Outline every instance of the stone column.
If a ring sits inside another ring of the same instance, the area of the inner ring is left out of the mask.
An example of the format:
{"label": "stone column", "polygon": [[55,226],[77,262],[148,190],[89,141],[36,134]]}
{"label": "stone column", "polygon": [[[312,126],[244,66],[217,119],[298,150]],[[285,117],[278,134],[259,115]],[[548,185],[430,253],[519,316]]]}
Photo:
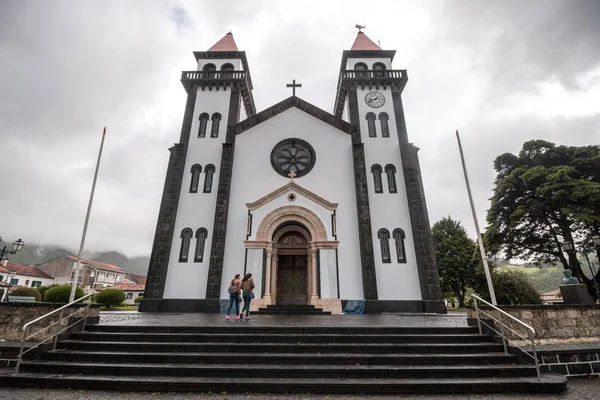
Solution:
{"label": "stone column", "polygon": [[309,245],[307,256],[307,285],[306,292],[308,301],[310,302],[312,291],[312,273],[311,258],[310,247]]}
{"label": "stone column", "polygon": [[318,298],[317,269],[317,253],[318,249],[313,245],[310,249],[312,263],[311,264],[311,291],[310,304],[314,305],[318,305],[318,301],[319,297]]}
{"label": "stone column", "polygon": [[277,295],[278,287],[277,277],[278,273],[278,259],[277,250],[275,247],[272,251],[272,256],[271,279],[271,288],[272,304],[276,304]]}
{"label": "stone column", "polygon": [[263,299],[265,305],[272,304],[271,285],[271,275],[272,253],[272,243],[268,243],[265,250],[266,250],[265,286],[265,290],[264,294]]}

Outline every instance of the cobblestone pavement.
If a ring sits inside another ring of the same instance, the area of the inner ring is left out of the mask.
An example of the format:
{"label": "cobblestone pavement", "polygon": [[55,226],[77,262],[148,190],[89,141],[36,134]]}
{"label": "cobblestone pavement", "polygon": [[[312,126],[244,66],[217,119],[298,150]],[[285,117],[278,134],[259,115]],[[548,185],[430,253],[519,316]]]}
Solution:
{"label": "cobblestone pavement", "polygon": [[406,395],[384,396],[334,395],[283,395],[217,394],[202,394],[119,392],[72,390],[36,389],[22,389],[0,388],[0,400],[65,400],[119,400],[123,399],[142,400],[150,399],[187,400],[199,399],[224,400],[333,400],[386,400],[397,399],[420,400],[517,400],[551,399],[562,400],[595,400],[600,398],[600,377],[580,378],[570,380],[567,391],[561,394],[483,394],[453,395]]}
{"label": "cobblestone pavement", "polygon": [[369,327],[373,326],[392,327],[462,327],[467,326],[466,313],[452,313],[444,315],[436,314],[376,314],[354,315],[255,315],[251,321],[227,321],[222,314],[202,314],[198,313],[166,314],[140,313],[136,311],[128,312],[100,312],[100,323],[109,325],[150,326],[228,326],[236,324],[250,324],[254,326],[304,326],[335,327],[340,326],[345,327],[360,326]]}

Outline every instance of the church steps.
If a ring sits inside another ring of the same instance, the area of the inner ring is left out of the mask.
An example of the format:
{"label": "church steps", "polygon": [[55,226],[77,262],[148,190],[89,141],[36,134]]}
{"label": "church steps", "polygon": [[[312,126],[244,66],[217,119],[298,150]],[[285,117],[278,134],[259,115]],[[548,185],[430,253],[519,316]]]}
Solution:
{"label": "church steps", "polygon": [[298,378],[266,378],[262,379],[230,377],[206,378],[201,377],[139,376],[52,374],[23,373],[17,376],[0,376],[0,383],[4,386],[50,388],[64,388],[94,390],[146,391],[159,392],[188,392],[269,393],[334,393],[389,394],[450,393],[487,393],[510,392],[545,393],[556,393],[564,390],[566,377],[554,375],[546,375],[541,379],[529,377],[492,378],[430,379],[330,379]]}
{"label": "church steps", "polygon": [[174,352],[204,351],[250,353],[254,352],[280,352],[284,350],[291,353],[321,353],[325,352],[360,353],[364,352],[375,353],[469,353],[502,351],[502,345],[494,343],[371,343],[249,343],[227,342],[203,342],[199,343],[171,342],[147,342],[135,341],[113,342],[66,340],[58,343],[58,348],[74,350],[97,350],[101,349],[115,351],[154,351],[166,348]]}
{"label": "church steps", "polygon": [[117,361],[125,363],[180,363],[184,364],[203,363],[256,364],[262,364],[325,365],[453,365],[468,365],[509,364],[517,362],[515,356],[502,353],[447,354],[437,353],[398,353],[394,354],[348,353],[230,353],[223,352],[211,353],[188,352],[184,353],[164,352],[124,352],[90,351],[55,350],[43,353],[43,360],[56,361],[109,363]]}
{"label": "church steps", "polygon": [[[142,333],[245,333],[250,334],[255,333],[272,334],[340,334],[344,335],[367,334],[375,335],[398,334],[415,334],[419,335],[440,334],[474,334],[478,333],[477,327],[464,327],[430,326],[421,327],[349,326],[278,326],[252,325],[253,321],[224,321],[223,325],[207,326],[171,326],[137,325],[132,324],[122,325],[99,324],[86,326],[86,332],[122,332],[131,334]],[[278,320],[273,320],[275,325]]]}
{"label": "church steps", "polygon": [[208,363],[200,364],[170,364],[160,363],[154,364],[132,363],[92,363],[49,361],[27,361],[22,364],[22,372],[49,373],[60,371],[64,374],[84,374],[88,375],[101,374],[108,370],[117,375],[140,376],[180,376],[217,377],[221,376],[251,378],[336,378],[343,377],[347,379],[370,378],[460,378],[465,376],[474,377],[531,377],[536,376],[535,368],[530,365],[455,365],[450,368],[445,365],[401,366],[379,365],[335,365],[255,364],[236,364],[234,369],[231,363],[219,364]]}
{"label": "church steps", "polygon": [[[249,334],[239,333],[136,333],[136,340],[143,342],[226,342],[279,343],[362,343],[367,342],[378,343],[451,343],[486,342],[493,341],[489,335],[469,334],[458,334],[454,335],[444,334],[419,335],[415,334],[394,334],[382,335],[360,334],[353,335],[331,334],[316,335],[312,334],[263,334],[255,333]],[[115,332],[79,332],[71,335],[71,339],[75,340],[98,341],[126,341],[131,339],[131,334]]]}

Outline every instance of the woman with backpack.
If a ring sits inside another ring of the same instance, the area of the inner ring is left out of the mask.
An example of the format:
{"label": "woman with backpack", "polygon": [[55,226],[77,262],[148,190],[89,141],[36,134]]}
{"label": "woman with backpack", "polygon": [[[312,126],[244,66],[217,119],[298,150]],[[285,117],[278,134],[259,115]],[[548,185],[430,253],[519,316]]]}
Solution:
{"label": "woman with backpack", "polygon": [[230,283],[228,290],[229,296],[230,294],[230,299],[228,311],[226,317],[227,320],[230,320],[230,314],[233,306],[235,303],[236,319],[240,320],[239,306],[241,286],[240,278],[240,274],[236,274],[234,278]]}
{"label": "woman with backpack", "polygon": [[243,291],[243,298],[244,304],[243,308],[241,312],[242,318],[245,310],[245,319],[250,321],[250,305],[251,301],[254,296],[253,290],[255,286],[251,273],[247,273],[244,277],[241,283],[241,287]]}

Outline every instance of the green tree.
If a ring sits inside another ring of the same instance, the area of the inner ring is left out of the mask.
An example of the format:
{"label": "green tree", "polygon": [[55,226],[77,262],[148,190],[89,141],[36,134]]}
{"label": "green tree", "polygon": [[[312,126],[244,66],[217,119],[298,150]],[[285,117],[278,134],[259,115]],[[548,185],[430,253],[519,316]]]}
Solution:
{"label": "green tree", "polygon": [[593,235],[600,233],[600,146],[596,145],[578,147],[572,146],[560,146],[541,140],[525,142],[519,156],[508,153],[498,156],[494,162],[494,167],[497,173],[491,205],[487,215],[488,227],[486,234],[490,251],[503,254],[505,258],[522,258],[538,263],[560,262],[564,268],[570,268],[575,276],[592,288],[592,281],[582,273],[576,254],[565,255],[561,248],[560,242],[571,241],[579,248],[588,246]]}
{"label": "green tree", "polygon": [[[68,303],[71,291],[71,285],[59,285],[52,287],[46,291],[44,298],[44,302]],[[84,296],[83,288],[77,287],[75,295],[75,299],[78,299]]]}
{"label": "green tree", "polygon": [[95,295],[95,301],[103,305],[108,308],[119,305],[125,300],[126,296],[122,290],[118,289],[105,289]]}
{"label": "green tree", "polygon": [[459,307],[464,307],[464,302],[467,288],[474,283],[477,262],[474,256],[477,250],[477,246],[475,242],[469,238],[464,228],[459,221],[454,220],[448,216],[436,222],[432,228],[432,234],[438,270],[442,286],[443,292],[451,292],[458,299]]}
{"label": "green tree", "polygon": [[18,287],[9,294],[9,296],[17,296],[34,297],[36,302],[37,302],[41,301],[41,297],[40,293],[37,288],[27,287]]}
{"label": "green tree", "polygon": [[[496,298],[498,305],[513,305],[538,304],[542,303],[541,297],[530,281],[526,273],[515,268],[508,267],[492,271],[492,279]],[[487,285],[480,285],[476,290],[477,294],[485,300],[490,301]]]}

